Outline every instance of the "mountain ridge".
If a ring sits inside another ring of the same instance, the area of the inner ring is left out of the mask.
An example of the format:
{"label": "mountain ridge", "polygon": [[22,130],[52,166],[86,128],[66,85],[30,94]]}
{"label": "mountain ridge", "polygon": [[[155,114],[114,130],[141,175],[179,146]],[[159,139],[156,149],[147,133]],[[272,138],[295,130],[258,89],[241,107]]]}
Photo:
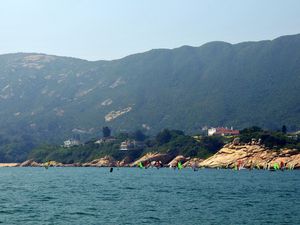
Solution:
{"label": "mountain ridge", "polygon": [[146,53],[157,50],[171,50],[169,51],[176,50],[182,48],[200,48],[204,46],[217,43],[221,43],[231,45],[233,46],[238,45],[250,44],[254,43],[265,42],[271,42],[291,37],[295,37],[300,36],[300,33],[296,33],[298,34],[293,34],[285,35],[271,39],[262,40],[256,41],[244,41],[236,43],[232,43],[224,41],[210,41],[199,46],[186,45],[178,46],[180,47],[168,48],[156,48],[141,52],[130,54],[120,58],[112,59],[108,60],[104,59],[98,60],[90,60],[78,57],[69,56],[65,56],[53,54],[50,54],[42,52],[18,52],[6,53],[0,54],[0,58],[2,56],[10,55],[27,54],[31,54],[44,55],[58,57],[74,59],[77,59],[90,62],[108,62],[121,60],[125,58],[129,57]]}
{"label": "mountain ridge", "polygon": [[17,149],[28,149],[40,142],[60,143],[65,139],[79,133],[83,139],[101,135],[101,126],[109,126],[116,132],[143,129],[151,135],[164,128],[180,129],[190,133],[200,132],[202,126],[233,126],[239,129],[249,126],[256,125],[271,129],[279,129],[284,123],[291,130],[300,129],[300,110],[298,93],[300,89],[300,34],[276,38],[271,41],[246,42],[235,44],[223,42],[210,42],[199,47],[183,46],[173,49],[156,49],[115,60],[88,61],[70,57],[64,57],[34,53],[15,53],[0,55],[0,158],[14,155]]}

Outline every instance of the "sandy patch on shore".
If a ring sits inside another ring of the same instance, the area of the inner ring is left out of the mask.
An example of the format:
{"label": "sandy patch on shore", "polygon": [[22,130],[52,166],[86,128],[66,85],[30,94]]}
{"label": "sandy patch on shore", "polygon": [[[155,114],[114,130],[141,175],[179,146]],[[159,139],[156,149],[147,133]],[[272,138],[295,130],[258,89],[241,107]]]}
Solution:
{"label": "sandy patch on shore", "polygon": [[19,163],[0,163],[0,167],[15,167],[19,165]]}

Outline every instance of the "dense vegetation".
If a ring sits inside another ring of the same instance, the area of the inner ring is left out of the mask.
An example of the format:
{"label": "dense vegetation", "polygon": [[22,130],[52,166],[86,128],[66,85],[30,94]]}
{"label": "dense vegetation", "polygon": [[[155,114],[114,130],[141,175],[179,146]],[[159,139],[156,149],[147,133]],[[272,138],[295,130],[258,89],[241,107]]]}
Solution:
{"label": "dense vegetation", "polygon": [[[63,140],[79,134],[82,140],[86,141],[100,133],[102,128],[108,126],[117,132],[142,129],[152,135],[165,128],[179,129],[191,134],[198,132],[202,126],[232,126],[239,129],[255,124],[266,129],[277,130],[285,123],[290,130],[300,130],[300,122],[300,79],[300,35],[279,37],[273,41],[247,42],[234,45],[222,42],[212,42],[199,47],[184,46],[173,50],[159,49],[129,56],[119,60],[90,62],[78,59],[38,54],[27,54],[23,53],[0,55],[0,161],[24,161],[29,151],[42,143],[60,144]],[[110,112],[113,116],[105,118]]]}
{"label": "dense vegetation", "polygon": [[[28,158],[41,162],[52,161],[52,160],[64,163],[88,162],[94,159],[109,155],[110,156],[117,160],[121,160],[127,157],[132,161],[145,154],[148,152],[156,152],[167,153],[173,156],[182,155],[189,157],[193,157],[206,158],[212,155],[222,148],[224,144],[231,141],[236,137],[228,136],[224,137],[218,136],[212,136],[198,135],[194,136],[186,135],[183,131],[164,129],[155,136],[151,138],[146,136],[142,131],[138,130],[131,133],[120,133],[115,137],[115,141],[108,143],[95,144],[96,139],[93,139],[85,143],[84,145],[67,148],[60,146],[41,145],[30,152]],[[264,130],[259,127],[255,126],[241,130],[239,138],[242,143],[250,143],[254,138],[256,141],[260,140],[263,145],[275,150],[281,148],[289,148],[300,149],[300,139],[297,135],[287,134],[285,125],[281,131],[276,131]],[[128,139],[135,140],[144,141],[145,145],[144,148],[137,150],[123,151],[119,151],[121,142]],[[108,132],[106,128],[102,133]]]}
{"label": "dense vegetation", "polygon": [[224,144],[224,138],[219,137],[197,136],[193,137],[185,134],[181,131],[177,130],[173,130],[169,131],[168,129],[164,129],[163,131],[157,134],[154,144],[150,150],[155,149],[160,152],[166,152],[171,153],[174,155],[182,155],[186,156],[195,157],[206,158],[211,155],[218,151]]}
{"label": "dense vegetation", "polygon": [[288,148],[300,149],[300,138],[296,135],[287,134],[286,126],[283,126],[281,132],[280,130],[276,131],[264,130],[259,127],[255,126],[253,127],[252,127],[241,130],[240,135],[240,140],[244,143],[250,143],[253,138],[258,141],[259,139],[261,143],[261,144],[266,145],[265,146],[273,149]]}
{"label": "dense vegetation", "polygon": [[[133,160],[148,152],[159,152],[171,154],[175,156],[181,154],[185,156],[205,158],[213,154],[223,146],[224,142],[224,138],[218,137],[205,137],[197,136],[196,138],[191,136],[185,135],[184,132],[177,130],[171,130],[165,129],[160,132],[153,138],[146,137],[140,130],[133,133],[121,133],[116,136],[116,140],[111,143],[107,143],[95,144],[95,140],[91,140],[80,146],[75,146],[70,148],[66,148],[61,146],[55,146],[43,145],[31,151],[28,158],[33,159],[39,162],[44,162],[53,160],[64,163],[86,162],[108,155],[112,156],[115,160],[121,160],[128,156],[132,160]],[[145,142],[145,148],[138,150],[120,151],[120,143],[127,139],[137,139],[142,137]]]}

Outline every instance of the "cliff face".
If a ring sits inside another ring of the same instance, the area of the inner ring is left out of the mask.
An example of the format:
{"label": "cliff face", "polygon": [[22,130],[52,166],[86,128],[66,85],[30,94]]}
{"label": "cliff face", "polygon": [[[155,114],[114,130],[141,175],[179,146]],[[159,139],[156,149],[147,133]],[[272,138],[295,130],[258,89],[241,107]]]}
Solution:
{"label": "cliff face", "polygon": [[273,166],[275,162],[279,164],[283,162],[286,168],[291,168],[300,169],[300,151],[296,150],[288,149],[272,150],[268,149],[261,145],[256,144],[252,145],[246,144],[242,145],[238,144],[237,145],[231,144],[227,144],[219,151],[211,157],[198,164],[200,168],[201,167],[215,168],[218,167],[227,167],[232,168],[239,163],[242,166],[246,168],[255,167],[266,168],[269,166]]}

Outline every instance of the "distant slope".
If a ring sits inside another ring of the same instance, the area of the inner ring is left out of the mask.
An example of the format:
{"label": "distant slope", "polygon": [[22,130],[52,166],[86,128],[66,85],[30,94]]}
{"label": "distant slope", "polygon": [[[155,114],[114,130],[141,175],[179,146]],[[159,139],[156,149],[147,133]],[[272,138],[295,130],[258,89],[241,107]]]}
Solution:
{"label": "distant slope", "polygon": [[254,125],[275,129],[279,128],[284,124],[293,129],[300,129],[300,35],[292,35],[278,38],[272,41],[248,42],[233,45],[222,42],[212,42],[199,47],[184,46],[173,50],[159,49],[129,56],[119,60],[91,62],[79,59],[30,53],[23,53],[0,55],[0,159],[23,159],[27,150],[37,143],[44,142],[58,143],[76,133],[83,137],[98,136],[102,126],[108,125],[115,131],[147,128],[151,134],[165,127],[195,132],[202,126],[232,126],[239,128]]}

